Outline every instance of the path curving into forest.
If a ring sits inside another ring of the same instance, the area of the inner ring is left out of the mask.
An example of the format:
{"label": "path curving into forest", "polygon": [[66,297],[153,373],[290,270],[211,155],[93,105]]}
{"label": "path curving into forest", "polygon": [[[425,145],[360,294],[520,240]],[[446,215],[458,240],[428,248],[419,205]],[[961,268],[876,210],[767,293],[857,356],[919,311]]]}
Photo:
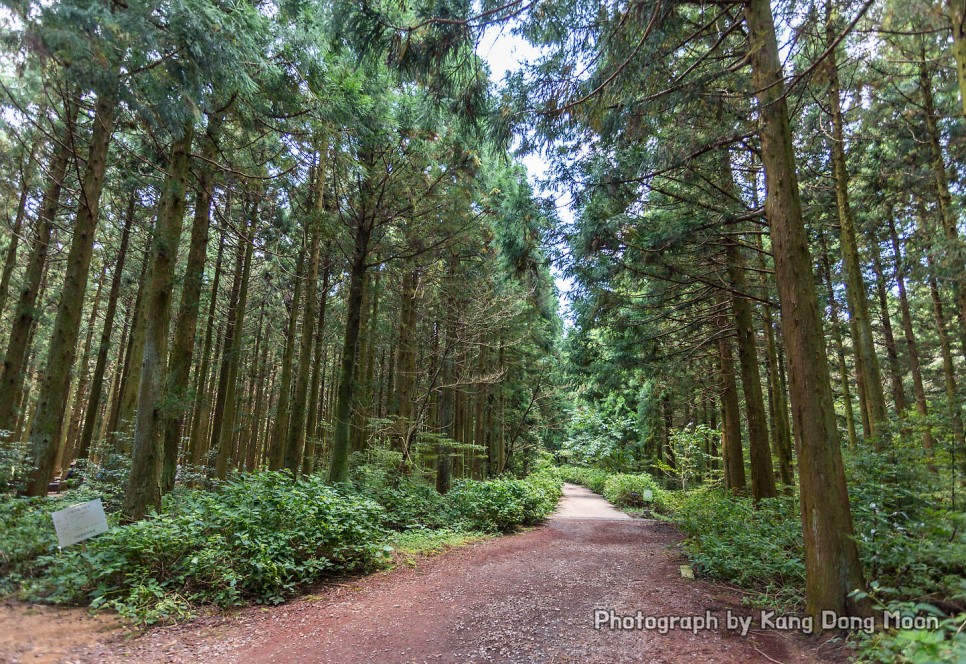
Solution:
{"label": "path curving into forest", "polygon": [[807,663],[845,660],[831,645],[789,633],[752,631],[745,638],[723,628],[696,633],[676,630],[663,635],[647,631],[614,631],[594,629],[594,609],[613,609],[617,614],[682,615],[745,613],[735,591],[681,577],[680,534],[674,526],[659,521],[631,518],[585,488],[565,484],[563,501],[546,525],[516,535],[494,539],[419,561],[415,568],[402,568],[323,589],[319,594],[273,608],[251,607],[230,616],[207,617],[189,624],[154,630],[142,637],[90,648],[70,661],[182,662],[219,661],[249,664],[322,662],[337,664],[407,662],[548,662],[560,663],[689,662],[733,664],[745,662]]}

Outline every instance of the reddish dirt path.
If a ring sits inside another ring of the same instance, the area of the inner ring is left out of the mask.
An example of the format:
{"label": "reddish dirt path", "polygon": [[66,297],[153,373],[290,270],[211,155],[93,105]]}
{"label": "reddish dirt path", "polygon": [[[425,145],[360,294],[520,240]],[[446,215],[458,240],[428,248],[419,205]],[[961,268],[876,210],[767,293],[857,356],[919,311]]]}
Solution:
{"label": "reddish dirt path", "polygon": [[[550,662],[559,663],[684,662],[721,663],[764,662],[807,663],[844,660],[831,645],[795,634],[754,630],[745,638],[723,628],[724,611],[742,612],[737,593],[704,582],[681,578],[679,566],[685,562],[679,551],[680,534],[673,526],[656,521],[629,519],[586,490],[568,486],[566,502],[546,526],[512,536],[494,539],[421,561],[415,569],[406,568],[323,589],[320,594],[273,608],[251,607],[231,616],[208,617],[188,624],[153,631],[135,640],[119,640],[73,653],[69,661],[210,662],[328,662],[336,664],[406,662]],[[709,610],[722,617],[722,629],[697,633],[594,630],[593,612],[600,607],[623,614],[668,615],[700,615]]]}

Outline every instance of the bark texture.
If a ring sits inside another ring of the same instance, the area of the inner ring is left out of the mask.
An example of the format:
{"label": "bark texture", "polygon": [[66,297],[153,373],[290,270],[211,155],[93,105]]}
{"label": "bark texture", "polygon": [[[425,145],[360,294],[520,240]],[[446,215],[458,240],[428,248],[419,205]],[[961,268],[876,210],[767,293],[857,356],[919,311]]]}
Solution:
{"label": "bark texture", "polygon": [[868,614],[868,608],[849,597],[854,590],[864,588],[864,581],[856,547],[836,424],[820,314],[812,274],[812,263],[803,221],[783,76],[769,0],[750,0],[745,10],[749,33],[751,64],[759,108],[763,161],[767,191],[765,211],[770,227],[782,317],[782,327],[789,368],[789,386],[800,470],[800,495],[806,562],[806,611],[815,617],[827,609],[843,615]]}

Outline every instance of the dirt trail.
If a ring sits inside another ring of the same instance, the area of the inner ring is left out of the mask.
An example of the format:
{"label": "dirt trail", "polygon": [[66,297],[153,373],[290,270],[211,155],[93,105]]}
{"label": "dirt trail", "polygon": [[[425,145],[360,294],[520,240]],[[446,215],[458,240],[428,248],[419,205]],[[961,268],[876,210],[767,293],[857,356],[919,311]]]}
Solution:
{"label": "dirt trail", "polygon": [[552,522],[569,519],[629,520],[632,518],[627,514],[618,510],[602,497],[583,487],[569,484],[565,484],[563,498],[551,518]]}
{"label": "dirt trail", "polygon": [[[119,640],[73,652],[69,661],[210,662],[330,662],[336,664],[399,662],[549,662],[560,663],[683,662],[722,663],[763,662],[808,663],[843,659],[831,646],[791,633],[752,631],[746,638],[724,628],[725,611],[742,612],[737,593],[703,582],[682,578],[679,569],[685,562],[678,549],[680,534],[673,526],[655,521],[630,518],[587,490],[567,484],[563,502],[547,525],[521,534],[495,539],[420,561],[416,568],[400,569],[323,589],[320,593],[276,608],[250,607],[230,616],[207,617],[186,625],[154,630],[139,639]],[[702,615],[708,610],[721,617],[721,629],[698,632],[675,630],[663,635],[650,631],[613,631],[594,628],[594,609],[612,609],[619,614],[670,615]]]}

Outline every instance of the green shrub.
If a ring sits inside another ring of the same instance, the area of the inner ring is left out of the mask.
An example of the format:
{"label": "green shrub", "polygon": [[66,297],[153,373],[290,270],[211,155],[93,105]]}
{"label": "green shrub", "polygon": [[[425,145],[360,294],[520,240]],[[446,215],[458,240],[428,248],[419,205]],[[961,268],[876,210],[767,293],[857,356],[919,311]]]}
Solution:
{"label": "green shrub", "polygon": [[95,497],[74,493],[68,498],[13,498],[0,499],[0,596],[11,592],[24,580],[35,576],[37,572],[36,559],[40,556],[57,552],[57,539],[49,513]]}
{"label": "green shrub", "polygon": [[19,441],[9,440],[14,434],[10,431],[0,429],[0,438],[5,442],[0,447],[0,494],[15,492],[25,488],[27,467],[28,451],[29,446],[27,441]]}
{"label": "green shrub", "polygon": [[547,468],[527,476],[523,481],[530,487],[526,495],[525,506],[525,524],[534,524],[540,522],[555,509],[562,495],[562,481],[554,468]]}
{"label": "green shrub", "polygon": [[554,473],[542,472],[523,480],[500,478],[488,481],[460,480],[447,496],[456,515],[468,529],[484,532],[507,531],[518,525],[532,525],[538,523],[554,509],[560,497],[560,481]]}
{"label": "green shrub", "polygon": [[[870,585],[869,594],[857,592],[857,596],[869,597],[877,611],[888,611],[892,614],[910,618],[919,617],[934,617],[938,622],[938,629],[902,629],[876,630],[872,633],[856,632],[849,638],[855,651],[855,661],[862,663],[902,663],[966,662],[966,612],[961,612],[957,615],[947,615],[933,605],[924,602],[904,601],[893,598],[901,593],[893,588],[884,588],[874,581]],[[959,579],[959,590],[953,597],[961,601],[966,598],[966,580]]]}
{"label": "green shrub", "polygon": [[[866,474],[865,481],[852,481],[850,493],[856,536],[863,565],[872,590],[872,599],[879,608],[906,614],[944,615],[922,599],[936,597],[959,602],[966,597],[966,584],[963,580],[965,515],[923,491],[914,491],[915,482],[896,483],[883,481],[880,472],[904,472],[900,466],[880,462],[874,471],[853,466],[849,472]],[[757,591],[754,603],[771,607],[798,608],[804,600],[805,572],[800,513],[797,499],[791,496],[759,501],[757,508],[749,497],[733,497],[722,490],[704,488],[680,494],[673,516],[689,536],[684,544],[695,571]],[[855,633],[854,638],[860,662],[960,661],[966,653],[966,634],[963,630],[965,616],[942,616],[939,630],[878,630],[870,635]]]}
{"label": "green shrub", "polygon": [[722,490],[699,489],[684,495],[673,516],[687,535],[685,546],[693,566],[698,572],[760,592],[765,596],[761,601],[778,606],[794,606],[802,601],[805,581],[804,550],[797,500],[789,497],[761,500],[756,508],[751,499],[731,496]]}
{"label": "green shrub", "polygon": [[410,529],[433,529],[452,527],[455,517],[448,501],[431,486],[415,479],[401,480],[396,486],[383,486],[372,491],[371,496],[385,509],[384,522],[385,526],[393,530],[402,531]]}
{"label": "green shrub", "polygon": [[93,606],[110,606],[125,615],[147,623],[182,613],[190,605],[206,603],[229,607],[250,600],[262,603],[279,603],[301,586],[329,575],[366,570],[385,560],[391,550],[384,545],[383,510],[375,503],[357,495],[341,493],[314,476],[295,484],[285,473],[266,472],[239,476],[213,492],[197,491],[185,492],[168,504],[162,515],[109,531],[88,543],[87,551],[73,548],[37,561],[48,567],[44,576],[28,587],[32,597],[64,602],[90,601]]}
{"label": "green shrub", "polygon": [[[574,466],[562,466],[557,469],[558,476],[564,481],[584,486],[595,492],[603,495],[607,500],[620,507],[629,508],[646,508],[652,512],[668,513],[672,511],[673,493],[665,490],[648,473],[630,474],[612,474],[602,469]],[[651,500],[643,500],[647,490],[651,490]]]}
{"label": "green shrub", "polygon": [[641,474],[619,474],[611,475],[605,482],[603,489],[603,496],[612,503],[619,506],[634,507],[644,507],[652,503],[656,495],[660,489],[651,476],[641,472]]}
{"label": "green shrub", "polygon": [[288,473],[262,472],[240,475],[209,490],[180,487],[166,498],[160,515],[110,531],[87,542],[86,550],[75,546],[59,552],[48,512],[94,497],[85,487],[59,500],[8,498],[0,504],[0,588],[10,592],[20,585],[30,599],[59,603],[88,603],[111,608],[145,624],[182,617],[201,604],[229,606],[250,602],[277,603],[325,576],[363,572],[390,560],[394,530],[412,534],[416,541],[470,541],[482,532],[492,533],[537,523],[553,510],[560,496],[560,478],[549,468],[522,480],[503,478],[490,481],[462,481],[445,497],[420,480],[368,473],[365,484],[330,487],[320,476],[308,476],[295,483]]}
{"label": "green shrub", "polygon": [[910,451],[899,447],[881,455],[865,449],[863,454],[846,456],[851,509],[859,552],[868,578],[876,580],[881,586],[895,588],[906,598],[932,596],[950,597],[961,591],[960,584],[966,572],[966,511],[952,501],[953,494],[941,473],[930,473],[919,459],[910,456]]}
{"label": "green shrub", "polygon": [[576,466],[561,466],[556,470],[563,481],[584,486],[592,491],[596,493],[602,493],[604,489],[604,485],[610,476],[609,472],[600,469]]}

